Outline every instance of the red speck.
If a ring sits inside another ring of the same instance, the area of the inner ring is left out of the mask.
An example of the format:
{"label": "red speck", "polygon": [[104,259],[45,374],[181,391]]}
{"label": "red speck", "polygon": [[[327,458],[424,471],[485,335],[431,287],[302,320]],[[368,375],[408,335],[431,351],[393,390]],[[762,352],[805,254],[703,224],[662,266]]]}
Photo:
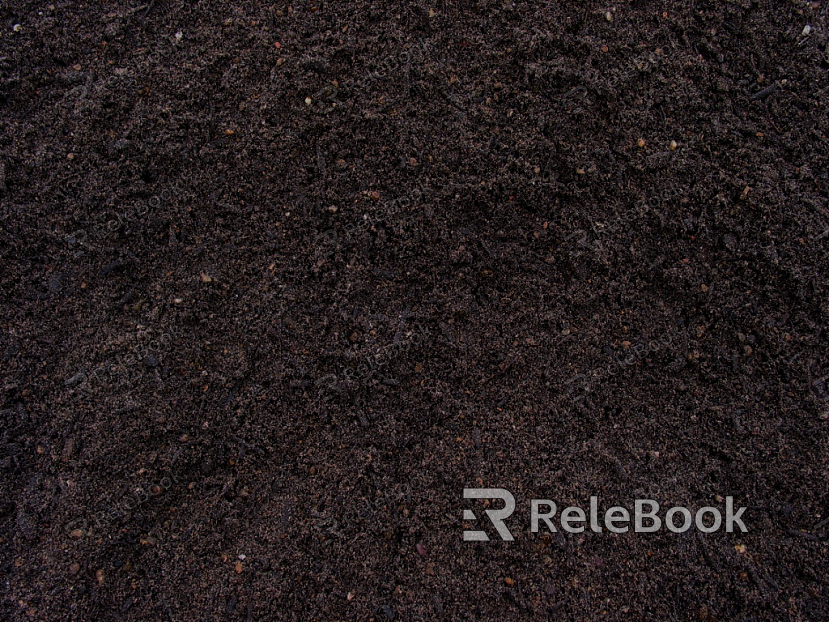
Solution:
{"label": "red speck", "polygon": [[275,48],[280,49],[281,47],[281,43],[279,42],[275,42],[274,45]]}

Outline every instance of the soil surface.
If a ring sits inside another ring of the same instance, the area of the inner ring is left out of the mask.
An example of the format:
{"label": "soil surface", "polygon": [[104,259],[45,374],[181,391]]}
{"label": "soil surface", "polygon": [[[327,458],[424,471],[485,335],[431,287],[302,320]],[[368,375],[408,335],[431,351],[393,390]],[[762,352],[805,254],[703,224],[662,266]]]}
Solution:
{"label": "soil surface", "polygon": [[[309,2],[294,5],[173,0],[36,3],[23,0],[0,4],[0,361],[0,619],[17,621],[390,620],[829,620],[829,281],[829,1],[750,1],[532,3],[492,0],[423,3]],[[616,533],[530,531],[531,499],[587,509],[592,495],[603,510],[650,498],[667,508],[744,507],[747,531]],[[462,498],[464,488],[507,488],[517,503],[506,524],[515,540],[503,542],[483,511],[502,502]],[[463,541],[469,529],[484,529],[489,542]]]}

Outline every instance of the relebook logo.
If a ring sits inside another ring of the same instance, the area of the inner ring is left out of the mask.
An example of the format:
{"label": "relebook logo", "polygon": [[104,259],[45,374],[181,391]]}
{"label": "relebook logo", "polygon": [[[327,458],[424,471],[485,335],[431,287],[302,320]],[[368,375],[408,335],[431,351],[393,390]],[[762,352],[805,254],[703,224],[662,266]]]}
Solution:
{"label": "relebook logo", "polygon": [[[707,506],[698,509],[693,519],[690,510],[684,507],[673,507],[664,514],[664,524],[670,532],[679,533],[687,531],[693,523],[703,534],[718,531],[722,525],[722,515],[716,507]],[[516,508],[515,498],[508,490],[501,488],[464,488],[464,499],[499,499],[504,501],[504,508],[484,510],[487,516],[502,540],[510,542],[514,539],[504,521],[512,515]],[[634,533],[652,533],[662,528],[663,519],[658,516],[660,506],[654,499],[634,500]],[[542,521],[550,532],[558,532],[553,520],[558,508],[553,501],[544,499],[531,499],[530,504],[530,531],[536,534]],[[585,531],[588,518],[584,510],[575,506],[565,508],[561,513],[559,523],[563,531],[570,533],[580,533]],[[607,531],[614,533],[625,533],[629,531],[630,513],[625,507],[616,506],[608,509],[604,514],[602,522]],[[746,508],[741,507],[734,513],[733,497],[725,497],[725,531],[732,534],[736,524],[743,533],[748,531],[741,517]],[[604,530],[599,520],[598,497],[590,496],[589,525],[591,531],[598,533]],[[488,534],[481,530],[463,530],[463,541],[490,541]],[[463,515],[464,521],[476,521],[477,517],[472,509],[465,509]]]}

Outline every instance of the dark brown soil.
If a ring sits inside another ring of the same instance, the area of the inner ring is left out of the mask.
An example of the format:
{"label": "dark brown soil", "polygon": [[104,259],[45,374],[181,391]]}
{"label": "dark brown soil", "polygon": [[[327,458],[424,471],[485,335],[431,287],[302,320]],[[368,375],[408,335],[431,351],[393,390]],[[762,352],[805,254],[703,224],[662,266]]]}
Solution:
{"label": "dark brown soil", "polygon": [[[829,620],[829,350],[829,208],[829,2],[535,3],[486,0],[424,3],[311,2],[292,6],[202,1],[35,3],[22,0],[0,5],[0,257],[3,319],[0,466],[0,619],[17,621],[246,620]],[[530,499],[587,507],[593,494],[604,508],[650,497],[666,507],[745,506],[748,533],[529,533]],[[463,510],[485,505],[461,498],[464,487],[504,487],[519,504],[508,524],[516,540],[502,543],[492,527],[462,521]],[[463,529],[484,528],[492,542],[463,542]]]}

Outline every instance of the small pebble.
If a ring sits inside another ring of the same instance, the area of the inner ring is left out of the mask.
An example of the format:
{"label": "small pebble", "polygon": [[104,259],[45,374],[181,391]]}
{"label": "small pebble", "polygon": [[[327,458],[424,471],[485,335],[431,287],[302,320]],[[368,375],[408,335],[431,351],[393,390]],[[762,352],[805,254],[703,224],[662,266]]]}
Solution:
{"label": "small pebble", "polygon": [[175,34],[175,38],[178,42],[179,41],[183,38],[183,33],[180,31]]}
{"label": "small pebble", "polygon": [[672,140],[670,143],[669,147],[672,151],[677,149],[678,147],[678,143],[677,145],[676,141]]}
{"label": "small pebble", "polygon": [[418,553],[421,557],[426,557],[428,552],[428,550],[423,544],[419,543],[417,544],[416,545],[416,549]]}
{"label": "small pebble", "polygon": [[19,24],[14,24],[13,28],[12,28],[14,32],[21,32],[22,28],[22,26],[18,23]]}
{"label": "small pebble", "polygon": [[612,22],[613,20],[612,12],[608,11],[605,13],[605,17],[608,22]]}
{"label": "small pebble", "polygon": [[812,29],[810,25],[807,24],[803,29],[802,34],[804,36],[808,36],[810,33]]}
{"label": "small pebble", "polygon": [[312,101],[313,100],[309,97],[306,97],[305,100],[305,104],[307,105],[311,105]]}
{"label": "small pebble", "polygon": [[643,148],[645,145],[645,140],[641,138],[639,138],[637,142],[637,145],[641,148]]}

